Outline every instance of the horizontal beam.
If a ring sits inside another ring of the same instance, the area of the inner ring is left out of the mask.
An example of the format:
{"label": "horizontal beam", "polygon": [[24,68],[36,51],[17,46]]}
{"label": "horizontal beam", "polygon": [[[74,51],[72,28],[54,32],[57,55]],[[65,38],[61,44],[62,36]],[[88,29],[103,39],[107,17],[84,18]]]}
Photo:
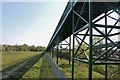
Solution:
{"label": "horizontal beam", "polygon": [[68,44],[59,44],[62,45],[70,45]]}
{"label": "horizontal beam", "polygon": [[[108,28],[120,29],[120,26],[107,25],[107,29]],[[94,24],[94,27],[98,27],[105,28],[105,25],[99,24]]]}
{"label": "horizontal beam", "polygon": [[120,65],[120,61],[96,61],[92,64],[95,65],[103,65],[107,64],[112,65]]}
{"label": "horizontal beam", "polygon": [[[101,44],[99,45],[94,46],[94,49],[105,48],[105,46],[107,44]],[[108,47],[112,47],[114,45],[112,43],[108,43],[108,45],[107,43]],[[119,44],[118,46],[120,46],[120,42],[120,41],[118,41],[114,43]]]}
{"label": "horizontal beam", "polygon": [[[120,63],[120,58],[119,60],[116,56],[116,58],[110,57],[109,56],[108,61],[119,61]],[[106,59],[103,57],[101,57],[98,61],[102,60],[103,61]],[[93,59],[96,59],[98,57],[94,56],[93,55]]]}
{"label": "horizontal beam", "polygon": [[[95,61],[95,62],[91,64],[96,65],[103,65],[107,64],[112,65],[120,65],[120,60],[115,60],[117,61],[113,60],[106,61],[104,60],[98,60],[100,61]],[[82,58],[84,59],[80,58],[81,59],[77,58],[75,58],[73,59],[87,64],[88,64],[88,63],[87,59],[86,59]]]}
{"label": "horizontal beam", "polygon": [[88,64],[88,62],[87,58],[85,59],[74,58],[74,60],[75,60]]}
{"label": "horizontal beam", "polygon": [[[93,34],[93,36],[102,37],[104,36],[101,35]],[[79,35],[84,36],[85,34],[80,34],[80,33],[76,35]],[[89,37],[89,34],[86,34],[87,37],[88,35]]]}

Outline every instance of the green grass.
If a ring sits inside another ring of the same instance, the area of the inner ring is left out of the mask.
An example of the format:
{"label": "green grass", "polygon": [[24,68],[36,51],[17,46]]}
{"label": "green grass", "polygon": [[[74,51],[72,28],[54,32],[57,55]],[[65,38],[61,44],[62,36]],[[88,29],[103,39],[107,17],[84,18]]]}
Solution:
{"label": "green grass", "polygon": [[[119,76],[117,75],[120,75],[119,71],[118,72],[118,68],[119,64],[118,66],[116,65],[108,65],[108,77],[111,78],[119,78]],[[93,68],[94,71],[99,73],[103,75],[105,75],[105,65],[94,65]],[[118,74],[118,73],[119,73],[119,74]]]}
{"label": "green grass", "polygon": [[26,73],[25,72],[25,76],[24,74],[22,78],[39,78],[40,74],[39,76],[40,72],[40,68],[42,63],[42,59],[40,58],[38,62]]}
{"label": "green grass", "polygon": [[6,52],[2,53],[2,65],[1,65],[3,69],[16,64],[25,60],[26,59],[27,59],[40,54],[40,52],[32,52],[26,51],[28,52]]}
{"label": "green grass", "polygon": [[[74,70],[74,78],[88,78],[88,68],[87,64],[81,63],[80,64],[77,60],[75,63]],[[73,66],[68,64],[68,60],[61,58],[63,59],[59,59],[59,65],[58,63],[59,67],[60,67],[64,70],[63,71],[68,78],[71,78],[72,67]],[[93,70],[93,76],[92,74],[93,78],[104,78],[104,74],[103,76],[102,74],[98,72]],[[56,62],[56,58],[54,56],[53,60]]]}
{"label": "green grass", "polygon": [[45,56],[41,57],[43,58],[40,58],[38,62],[25,74],[21,79],[28,78],[54,78],[55,76],[53,72],[52,73],[52,69]]}
{"label": "green grass", "polygon": [[[20,63],[16,64],[14,66],[8,67],[3,70],[3,76],[5,76],[7,72],[8,73],[10,71],[16,69],[15,71],[8,75],[10,78],[17,78],[18,79],[20,79],[28,71],[28,72],[37,61],[44,55],[44,53],[41,53],[41,54],[32,57],[26,60],[24,64],[20,64],[24,62],[20,62]],[[20,66],[21,65],[21,67]],[[16,69],[17,68],[17,69]]]}
{"label": "green grass", "polygon": [[[76,61],[75,60],[74,73],[74,77],[77,78],[88,78],[88,65],[84,63]],[[62,58],[62,59],[59,58],[58,60],[59,64],[58,62],[59,67],[61,67],[63,71],[68,78],[71,78],[72,67],[73,66],[68,64],[68,60]],[[95,78],[105,78],[104,74],[105,76],[105,66],[103,65],[93,65],[92,71],[93,69],[92,73],[93,73],[92,77]],[[120,74],[120,72],[118,70],[118,66],[114,65],[108,65],[108,78],[119,78],[118,74],[119,76]],[[56,57],[54,56],[53,60],[56,62]]]}

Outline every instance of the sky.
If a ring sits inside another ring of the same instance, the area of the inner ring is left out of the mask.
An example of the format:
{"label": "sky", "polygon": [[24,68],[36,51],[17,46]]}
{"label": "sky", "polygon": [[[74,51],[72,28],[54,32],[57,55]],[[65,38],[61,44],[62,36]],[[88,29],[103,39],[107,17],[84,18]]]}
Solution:
{"label": "sky", "polygon": [[60,19],[65,7],[67,3],[68,2],[2,2],[2,44],[12,44],[10,45],[19,44],[25,44],[23,43],[30,45],[43,46],[47,46],[54,31]]}
{"label": "sky", "polygon": [[[31,0],[22,1],[18,0],[11,0],[11,2],[9,2],[6,0],[5,0],[1,3],[0,4],[0,11],[2,12],[2,16],[0,13],[0,21],[2,25],[2,27],[0,27],[0,34],[2,34],[2,37],[0,37],[0,43],[5,44],[9,44],[13,45],[17,44],[20,45],[26,43],[24,44],[39,46],[46,46],[46,48],[48,44],[58,23],[66,6],[68,0],[64,1],[66,0],[59,1],[61,0],[55,0],[47,1],[45,0],[45,2],[42,0],[38,2],[35,0],[35,2],[34,2]],[[115,21],[109,18],[108,20],[108,24],[112,24],[116,22]],[[100,21],[99,20],[98,24],[102,24],[104,23],[104,19]],[[118,17],[119,16],[115,13],[111,14],[114,15],[117,19]],[[113,39],[117,40],[116,39],[117,37]],[[111,32],[115,32],[117,31],[113,31]]]}

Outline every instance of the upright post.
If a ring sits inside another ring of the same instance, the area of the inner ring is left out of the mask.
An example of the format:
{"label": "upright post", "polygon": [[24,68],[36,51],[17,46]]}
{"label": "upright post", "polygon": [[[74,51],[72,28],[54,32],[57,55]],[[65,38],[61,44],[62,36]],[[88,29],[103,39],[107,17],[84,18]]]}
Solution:
{"label": "upright post", "polygon": [[92,46],[93,42],[92,37],[92,32],[93,34],[92,27],[93,27],[92,24],[92,4],[91,0],[89,0],[89,60],[88,64],[89,68],[88,66],[89,70],[88,68],[89,72],[88,76],[89,74],[88,79],[91,80],[92,80]]}
{"label": "upright post", "polygon": [[[120,78],[120,65],[118,65],[118,78]],[[120,53],[118,56],[120,60]]]}
{"label": "upright post", "polygon": [[51,50],[49,51],[50,53],[49,54],[51,58]]}
{"label": "upright post", "polygon": [[73,43],[72,48],[73,46],[72,53],[72,80],[74,80],[74,49],[75,41],[74,37],[75,39],[74,30],[74,6],[72,4],[72,27],[73,39]]}
{"label": "upright post", "polygon": [[[120,65],[118,65],[118,76],[120,79]],[[118,41],[120,41],[120,33],[118,36]],[[118,13],[118,19],[120,20],[120,15]],[[120,26],[120,21],[118,22],[118,26]],[[118,9],[118,10],[120,14],[120,9]],[[118,32],[120,32],[120,29],[118,29]],[[120,55],[118,55],[119,57],[120,60]]]}
{"label": "upright post", "polygon": [[58,60],[59,50],[59,44],[57,44],[57,48],[56,55],[57,53],[56,58],[57,56],[56,64],[58,64]]}
{"label": "upright post", "polygon": [[52,48],[50,51],[51,51],[50,55],[51,53],[51,59],[52,57],[52,52],[53,54]]}
{"label": "upright post", "polygon": [[53,49],[52,47],[52,51],[51,56],[53,60]]}
{"label": "upright post", "polygon": [[[108,50],[107,43],[107,36],[108,38],[107,31],[107,16],[105,11],[105,50],[107,51]],[[107,80],[107,73],[108,75],[107,70],[107,64],[105,64],[105,80]],[[107,58],[105,58],[107,62],[108,56],[107,52],[105,56]]]}
{"label": "upright post", "polygon": [[71,35],[69,38],[69,64],[70,66],[71,58]]}
{"label": "upright post", "polygon": [[[118,36],[118,41],[120,41],[120,33]],[[120,20],[120,15],[118,13],[118,19]],[[118,26],[120,26],[120,21],[118,22]],[[120,14],[120,9],[118,9],[118,10]],[[118,29],[118,32],[120,32],[120,29]]]}

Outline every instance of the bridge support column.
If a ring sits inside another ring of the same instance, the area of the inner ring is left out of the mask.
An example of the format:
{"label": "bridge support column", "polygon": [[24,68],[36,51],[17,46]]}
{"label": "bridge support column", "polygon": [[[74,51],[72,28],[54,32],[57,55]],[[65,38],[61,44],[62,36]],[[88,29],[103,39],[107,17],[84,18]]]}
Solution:
{"label": "bridge support column", "polygon": [[57,57],[56,61],[56,64],[58,64],[58,60],[59,52],[59,44],[57,44],[57,48],[56,51],[57,49],[56,54],[56,59]]}
{"label": "bridge support column", "polygon": [[72,40],[73,38],[72,51],[72,80],[74,80],[74,52],[75,40],[74,27],[74,6],[72,4],[72,38],[73,36]]}
{"label": "bridge support column", "polygon": [[[120,65],[118,65],[118,76],[120,79]],[[120,33],[118,36],[118,41],[120,41]],[[118,20],[120,20],[120,16],[118,13]],[[120,26],[120,21],[118,22],[118,26]],[[120,53],[118,56],[120,60]],[[118,10],[120,14],[120,9],[118,9]],[[118,29],[118,32],[120,32],[120,29]],[[120,50],[120,49],[119,48],[119,50]]]}
{"label": "bridge support column", "polygon": [[93,30],[92,19],[92,4],[91,0],[89,0],[89,55],[88,68],[89,69],[88,76],[89,80],[92,80],[92,54],[93,50],[92,52],[93,42],[93,32],[92,28]]}
{"label": "bridge support column", "polygon": [[71,63],[71,35],[69,38],[69,45],[68,43],[69,47],[69,66]]}
{"label": "bridge support column", "polygon": [[[105,11],[105,51],[109,50],[108,49],[107,44],[107,36],[108,38],[107,31],[107,15]],[[105,64],[105,80],[107,80],[107,74],[108,76],[107,68],[107,64]],[[106,60],[105,61],[109,60],[108,59],[108,53],[106,53],[105,58],[106,56]]]}
{"label": "bridge support column", "polygon": [[54,52],[53,54],[54,50],[53,52],[54,49],[52,47],[52,55],[51,56],[53,60],[53,56]]}
{"label": "bridge support column", "polygon": [[68,63],[70,66],[71,60],[71,35],[70,37],[63,41],[59,44],[60,49],[59,53],[62,54],[60,53],[65,53],[65,54],[60,56],[61,58],[64,57],[70,62]]}
{"label": "bridge support column", "polygon": [[51,56],[52,51],[50,49],[49,54],[50,58]]}

